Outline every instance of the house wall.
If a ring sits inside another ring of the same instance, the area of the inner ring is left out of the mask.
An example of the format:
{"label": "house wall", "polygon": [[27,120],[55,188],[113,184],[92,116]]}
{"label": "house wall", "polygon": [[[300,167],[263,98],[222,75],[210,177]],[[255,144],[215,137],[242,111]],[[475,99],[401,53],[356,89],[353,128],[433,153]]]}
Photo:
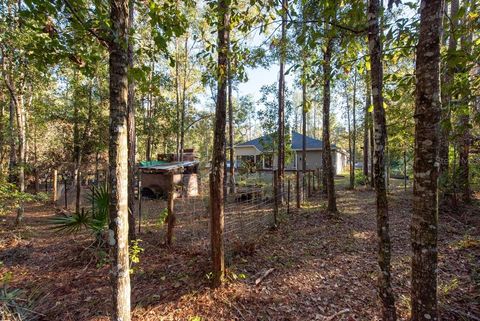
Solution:
{"label": "house wall", "polygon": [[337,151],[335,153],[335,159],[334,163],[335,169],[335,174],[338,175],[344,172],[345,169],[347,165],[347,159],[346,155]]}
{"label": "house wall", "polygon": [[[318,168],[322,168],[322,150],[307,150],[307,170],[315,170]],[[347,165],[347,157],[343,153],[333,150],[332,153],[332,164],[334,168],[334,174],[337,175],[342,173]],[[236,146],[235,149],[235,154],[237,157],[246,156],[251,156],[255,155],[258,162],[261,162],[261,152],[257,150],[254,146]],[[293,170],[296,169],[302,170],[302,155],[301,151],[294,151],[294,154],[290,161],[285,164],[285,169]],[[278,158],[276,153],[274,153],[273,158],[273,168],[277,168]]]}
{"label": "house wall", "polygon": [[262,154],[261,153],[258,149],[253,146],[238,146],[234,147],[235,151],[235,155],[238,156],[258,155]]}
{"label": "house wall", "polygon": [[[318,150],[314,150],[308,151],[307,149],[306,154],[306,169],[309,170],[315,170],[322,167],[322,151]],[[298,167],[299,170],[303,170],[302,155],[302,151],[297,151],[296,155]]]}

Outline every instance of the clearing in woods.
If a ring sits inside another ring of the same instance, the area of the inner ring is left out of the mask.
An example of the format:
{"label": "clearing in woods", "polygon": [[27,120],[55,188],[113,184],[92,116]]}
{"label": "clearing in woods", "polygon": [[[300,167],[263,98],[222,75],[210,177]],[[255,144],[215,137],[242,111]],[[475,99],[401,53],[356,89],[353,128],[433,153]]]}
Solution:
{"label": "clearing in woods", "polygon": [[[223,287],[215,290],[209,288],[209,267],[208,238],[202,246],[194,246],[193,242],[181,242],[182,224],[177,227],[178,239],[172,248],[163,247],[163,228],[156,223],[157,217],[145,217],[145,229],[139,235],[144,252],[140,254],[140,263],[135,265],[132,281],[132,312],[134,320],[379,320],[380,307],[377,303],[375,275],[377,271],[376,254],[375,196],[371,189],[360,188],[356,191],[338,190],[339,218],[333,218],[324,212],[325,200],[317,196],[310,199],[301,210],[282,217],[279,227],[276,231],[265,231],[250,242],[230,244],[227,257],[229,282]],[[14,214],[1,223],[2,228],[0,246],[1,273],[13,272],[9,287],[23,290],[24,299],[35,300],[32,309],[37,320],[107,320],[111,306],[108,263],[105,254],[94,247],[87,248],[94,240],[86,233],[70,236],[55,234],[45,223],[55,214],[50,206],[32,204],[27,208],[24,228],[13,230]],[[480,215],[478,203],[440,216],[439,251],[439,304],[443,320],[480,320],[480,290]],[[409,228],[411,208],[411,194],[399,187],[392,187],[390,195],[391,232],[393,248],[393,279],[400,319],[407,320],[409,308],[410,256]]]}

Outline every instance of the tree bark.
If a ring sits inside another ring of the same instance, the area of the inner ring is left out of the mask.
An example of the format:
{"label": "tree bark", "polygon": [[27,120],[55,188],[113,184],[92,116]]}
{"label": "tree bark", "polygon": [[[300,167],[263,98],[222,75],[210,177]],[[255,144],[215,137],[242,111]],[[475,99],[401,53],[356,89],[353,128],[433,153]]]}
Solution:
{"label": "tree bark", "polygon": [[110,193],[109,206],[110,219],[109,232],[109,243],[112,248],[112,269],[111,278],[113,291],[113,311],[112,320],[127,321],[131,320],[130,311],[130,291],[128,225],[128,135],[127,120],[128,80],[127,76],[128,58],[127,48],[128,34],[128,0],[110,0],[111,10],[110,15],[112,26],[112,39],[109,49],[110,56],[109,63],[110,85],[110,131],[109,154],[109,189]]}
{"label": "tree bark", "polygon": [[445,73],[442,82],[442,102],[440,135],[439,154],[440,165],[439,172],[440,177],[448,177],[449,161],[449,147],[450,125],[451,109],[452,91],[454,84],[455,68],[448,58],[454,56],[457,50],[458,38],[457,34],[458,32],[458,17],[457,15],[459,7],[459,0],[451,0],[449,17],[450,25],[450,29],[448,43],[447,58],[447,62],[445,66]]}
{"label": "tree bark", "polygon": [[[465,110],[461,112],[459,123],[459,128],[461,132],[459,139],[459,183],[462,194],[462,200],[468,204],[471,200],[471,194],[469,176],[469,164],[470,142],[471,135],[470,124],[470,101],[466,101],[464,106]],[[472,33],[468,32],[461,37],[461,50],[466,56],[471,55],[472,37]],[[468,74],[469,79],[469,83],[473,83],[475,81],[471,77],[471,73],[466,64],[467,59],[464,59],[464,65],[462,66],[463,72]],[[464,97],[466,98],[471,96],[470,85],[467,85]],[[463,23],[468,26],[468,20],[467,15],[473,8],[465,10],[466,14]],[[464,1],[464,6],[468,8],[471,1],[469,0]]]}
{"label": "tree bark", "polygon": [[331,148],[330,137],[330,92],[331,70],[331,60],[333,43],[333,39],[327,39],[326,48],[324,54],[324,63],[323,86],[323,151],[324,171],[326,186],[328,203],[327,210],[332,213],[336,213],[337,211],[335,191]]}
{"label": "tree bark", "polygon": [[18,179],[17,171],[17,153],[15,129],[15,117],[16,119],[15,110],[15,102],[14,98],[10,97],[9,110],[9,126],[10,142],[9,163],[8,170],[9,176],[8,174],[9,179],[8,179],[10,183],[17,183]]}
{"label": "tree bark", "polygon": [[[235,166],[234,143],[234,133],[233,104],[232,100],[233,82],[233,78],[231,66],[231,58],[228,58],[228,109],[229,117],[228,115],[229,123],[229,132],[230,166],[229,170],[230,172],[230,193],[236,193],[235,170]],[[230,52],[230,40],[228,46]]]}
{"label": "tree bark", "polygon": [[348,102],[348,96],[347,94],[346,99],[347,122],[348,136],[348,140],[349,160],[349,187],[350,189],[354,189],[354,164],[353,166],[354,159],[352,147],[352,140],[350,112],[350,108]]}
{"label": "tree bark", "polygon": [[440,45],[442,29],[443,0],[422,0],[420,8],[420,30],[416,56],[416,61],[415,140],[414,181],[413,212],[411,225],[412,261],[411,304],[412,308],[411,321],[428,320],[438,320],[437,301],[437,265],[438,197],[437,183],[439,171],[438,157],[440,136],[439,125],[441,111],[440,92]]}
{"label": "tree bark", "polygon": [[[129,216],[128,214],[129,222],[129,240],[136,240],[135,219],[135,177],[136,155],[136,138],[135,115],[135,83],[132,77],[128,82],[127,120],[128,142],[128,202]],[[127,56],[128,62],[128,67],[131,71],[134,66],[134,45],[132,36],[134,31],[134,13],[135,15],[134,0],[129,0],[129,7],[128,30],[129,35],[128,40]]]}
{"label": "tree bark", "polygon": [[226,113],[227,93],[227,72],[229,25],[230,25],[229,4],[229,0],[218,0],[218,69],[217,80],[218,78],[214,134],[212,162],[212,168],[210,174],[210,199],[211,221],[211,239],[212,269],[213,276],[212,283],[213,287],[218,287],[223,283],[225,275],[224,250],[224,241],[223,237],[224,227],[224,201],[223,180],[225,156],[224,150],[225,142]]}
{"label": "tree bark", "polygon": [[80,173],[81,159],[81,149],[79,123],[78,96],[77,98],[78,88],[77,89],[78,83],[77,72],[78,71],[74,70],[74,85],[73,92],[74,90],[73,102],[74,112],[73,116],[74,120],[73,133],[73,151],[74,173],[75,202],[75,213],[80,213],[80,207],[81,185]]}
{"label": "tree bark", "polygon": [[185,38],[184,49],[184,53],[185,57],[184,62],[184,69],[182,93],[182,105],[180,125],[180,133],[181,131],[180,140],[180,160],[183,161],[184,155],[185,126],[186,102],[187,81],[188,61],[188,33]]}
{"label": "tree bark", "polygon": [[388,206],[385,179],[385,162],[384,153],[387,135],[385,112],[383,105],[383,79],[382,56],[382,48],[379,23],[380,15],[380,0],[369,0],[368,15],[369,20],[368,31],[368,37],[371,66],[371,76],[372,94],[374,110],[373,114],[374,130],[374,177],[376,193],[377,221],[378,253],[378,260],[380,271],[378,279],[379,295],[382,305],[382,319],[386,321],[392,321],[396,320],[396,314],[395,301],[391,283],[390,261],[391,259],[391,246],[389,232]]}
{"label": "tree bark", "polygon": [[282,15],[281,34],[280,57],[279,68],[280,66],[279,77],[278,104],[278,135],[277,166],[278,170],[277,179],[277,192],[283,204],[283,184],[284,174],[285,152],[285,73],[286,49],[286,41],[287,16],[288,4],[287,0],[282,0]]}
{"label": "tree bark", "polygon": [[367,73],[366,78],[366,94],[364,120],[364,130],[363,153],[363,173],[366,179],[369,179],[369,131],[370,117],[369,108],[371,104],[371,90],[369,81]]}
{"label": "tree bark", "polygon": [[354,73],[353,93],[352,112],[353,127],[352,144],[352,156],[353,170],[353,174],[352,189],[356,188],[355,187],[355,174],[356,152],[356,101],[357,79],[357,74],[355,70]]}
{"label": "tree bark", "polygon": [[[18,142],[18,146],[19,150],[18,157],[18,161],[19,165],[18,170],[18,187],[20,192],[23,193],[25,190],[25,175],[26,143],[26,127],[25,110],[23,102],[23,93],[18,93],[15,99],[16,114],[17,118]],[[24,215],[24,205],[21,201],[17,210],[16,224],[18,225],[22,223]]]}

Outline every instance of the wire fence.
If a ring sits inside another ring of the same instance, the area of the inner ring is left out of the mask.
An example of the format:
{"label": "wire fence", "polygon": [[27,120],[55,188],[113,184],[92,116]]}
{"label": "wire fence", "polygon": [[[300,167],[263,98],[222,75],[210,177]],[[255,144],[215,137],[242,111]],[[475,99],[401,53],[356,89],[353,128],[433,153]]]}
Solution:
{"label": "wire fence", "polygon": [[[227,258],[244,251],[250,252],[261,235],[278,224],[280,218],[294,211],[296,207],[297,193],[301,195],[301,200],[307,199],[309,194],[313,195],[314,190],[318,190],[319,177],[313,171],[302,179],[301,175],[294,173],[289,173],[285,175],[283,187],[278,191],[274,188],[275,172],[250,175],[250,177],[237,177],[236,192],[226,194],[224,206],[224,239]],[[209,210],[208,179],[201,179],[200,195],[192,197],[179,197],[174,200],[173,212],[175,217],[174,236],[173,245],[185,247],[192,251],[209,251],[210,241],[210,214]],[[165,217],[167,205],[166,200],[154,200],[142,199],[141,213],[137,213],[142,232],[151,232],[160,233],[159,240],[165,240],[167,228]],[[296,187],[297,175],[299,180],[298,191]]]}

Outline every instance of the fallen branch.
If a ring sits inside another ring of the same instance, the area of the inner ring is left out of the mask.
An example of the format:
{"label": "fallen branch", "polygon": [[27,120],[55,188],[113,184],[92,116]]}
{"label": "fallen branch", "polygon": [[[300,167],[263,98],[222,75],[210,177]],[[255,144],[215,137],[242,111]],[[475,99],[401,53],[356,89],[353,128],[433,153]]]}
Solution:
{"label": "fallen branch", "polygon": [[325,317],[324,321],[331,321],[335,319],[336,317],[346,313],[350,312],[350,309],[346,308],[346,309],[340,311],[328,317]]}
{"label": "fallen branch", "polygon": [[255,280],[255,285],[257,286],[269,275],[275,270],[275,268],[271,268],[269,269],[261,276]]}

